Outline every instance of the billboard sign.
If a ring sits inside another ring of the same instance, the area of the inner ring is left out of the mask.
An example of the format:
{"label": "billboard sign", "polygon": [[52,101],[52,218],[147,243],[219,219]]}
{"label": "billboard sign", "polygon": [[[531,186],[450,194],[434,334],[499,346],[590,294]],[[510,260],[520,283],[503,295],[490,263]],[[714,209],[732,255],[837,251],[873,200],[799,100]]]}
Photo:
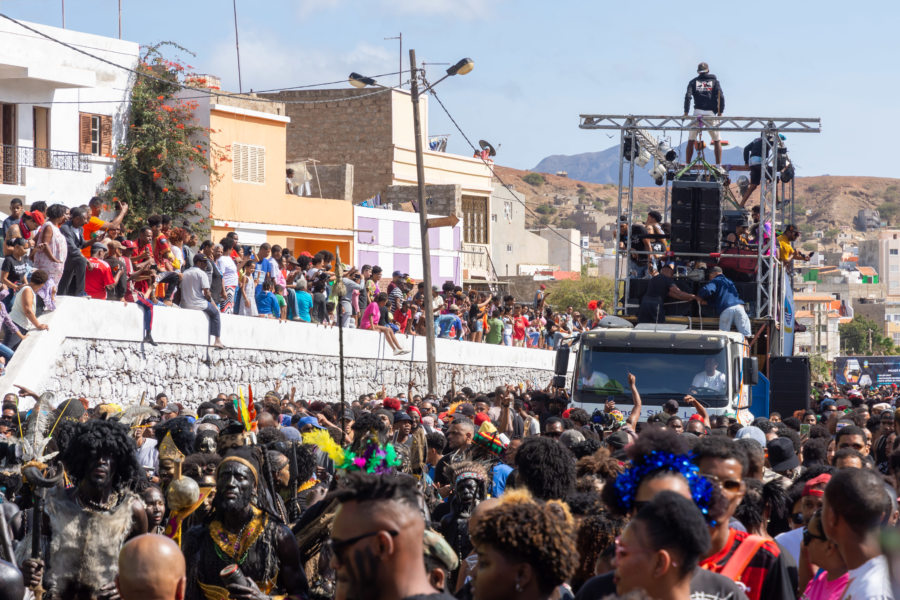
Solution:
{"label": "billboard sign", "polygon": [[895,383],[900,384],[900,356],[857,356],[855,357],[835,357],[834,362],[834,380],[840,385],[851,385],[855,384],[864,387],[882,385],[887,385]]}

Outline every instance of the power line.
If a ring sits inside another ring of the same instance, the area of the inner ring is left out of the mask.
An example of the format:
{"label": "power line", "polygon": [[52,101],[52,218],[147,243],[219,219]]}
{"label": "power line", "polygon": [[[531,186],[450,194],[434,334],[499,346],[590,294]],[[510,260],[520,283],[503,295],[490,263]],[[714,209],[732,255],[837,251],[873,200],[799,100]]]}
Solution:
{"label": "power line", "polygon": [[[365,94],[336,99],[310,100],[272,100],[267,98],[249,97],[243,94],[219,91],[207,91],[175,81],[167,80],[129,67],[91,53],[27,25],[5,14],[0,13],[1,17],[17,25],[42,37],[83,55],[87,56],[110,66],[127,71],[137,76],[156,81],[200,94],[197,98],[220,96],[236,98],[247,101],[293,104],[318,104],[330,102],[342,102],[360,99],[393,90],[391,88],[381,89]],[[258,93],[270,93],[300,89],[306,86],[298,86],[294,87],[263,91]],[[45,104],[82,103],[70,101],[36,103]],[[345,80],[323,84],[314,84],[308,87],[316,87],[320,85],[330,85],[344,82]],[[403,72],[396,72],[377,76],[383,76],[397,74]],[[100,104],[114,101],[95,101]]]}
{"label": "power line", "polygon": [[[462,129],[432,88],[429,91],[441,107],[456,129],[473,150],[476,156],[482,160],[492,174],[511,195],[519,203],[533,216],[539,219],[541,217],[527,205],[524,201],[520,200],[518,196],[515,192],[495,171],[492,164],[483,158],[478,149],[472,142]],[[557,230],[548,224],[546,228],[550,230],[568,243],[581,249],[581,244],[573,242],[567,237]],[[428,87],[427,81],[425,81],[426,87]]]}

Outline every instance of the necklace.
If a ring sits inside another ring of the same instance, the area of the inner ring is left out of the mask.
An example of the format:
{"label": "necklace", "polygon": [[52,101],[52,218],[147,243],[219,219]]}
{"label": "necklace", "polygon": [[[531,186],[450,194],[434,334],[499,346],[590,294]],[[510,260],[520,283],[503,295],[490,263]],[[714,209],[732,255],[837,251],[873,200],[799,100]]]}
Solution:
{"label": "necklace", "polygon": [[110,494],[107,502],[103,503],[88,499],[83,498],[80,491],[76,490],[75,495],[75,501],[83,509],[96,512],[108,512],[115,506],[118,500],[117,494],[113,493]]}
{"label": "necklace", "polygon": [[227,531],[219,520],[213,521],[209,527],[209,534],[215,544],[216,553],[222,558],[242,564],[246,558],[249,551],[264,530],[267,520],[266,515],[259,509],[251,505],[252,517],[242,528],[240,532],[236,534]]}

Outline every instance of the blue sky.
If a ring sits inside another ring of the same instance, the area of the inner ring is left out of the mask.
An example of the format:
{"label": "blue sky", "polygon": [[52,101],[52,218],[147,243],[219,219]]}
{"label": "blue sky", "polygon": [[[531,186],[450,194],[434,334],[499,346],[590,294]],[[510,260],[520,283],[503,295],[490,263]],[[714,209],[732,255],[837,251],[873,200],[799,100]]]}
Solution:
{"label": "blue sky", "polygon": [[[244,88],[264,89],[342,80],[351,72],[382,73],[398,70],[398,42],[382,39],[403,32],[405,69],[408,47],[416,48],[419,61],[453,62],[467,55],[476,61],[473,73],[445,80],[436,90],[471,139],[484,138],[499,146],[498,164],[530,169],[544,156],[602,150],[615,143],[606,132],[578,130],[578,113],[681,114],[684,88],[702,59],[722,81],[728,114],[738,116],[822,117],[823,134],[793,134],[786,140],[800,176],[828,174],[900,177],[900,157],[895,156],[898,118],[900,36],[896,30],[900,9],[895,2],[769,2],[678,5],[663,1],[618,2],[502,0],[237,0]],[[198,53],[190,62],[200,71],[219,74],[226,89],[237,89],[232,3],[228,0],[122,0],[124,38],[146,44],[170,39]],[[116,0],[66,0],[66,26],[73,29],[111,36],[117,35]],[[0,11],[16,18],[57,26],[61,25],[61,0],[0,0]],[[432,101],[430,133],[451,133],[449,151],[468,154],[469,149]],[[724,134],[732,144],[746,144],[751,136]],[[434,80],[443,66],[429,68]]]}

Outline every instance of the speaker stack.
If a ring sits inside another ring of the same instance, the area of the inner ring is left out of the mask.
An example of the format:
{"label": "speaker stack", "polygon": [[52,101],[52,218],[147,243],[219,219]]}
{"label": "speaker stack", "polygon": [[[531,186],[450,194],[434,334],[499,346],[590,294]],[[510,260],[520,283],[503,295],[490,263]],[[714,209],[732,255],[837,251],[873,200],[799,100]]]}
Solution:
{"label": "speaker stack", "polygon": [[768,374],[770,382],[770,412],[774,411],[778,412],[784,417],[792,415],[794,411],[809,409],[810,384],[810,375],[809,358],[804,356],[770,357]]}
{"label": "speaker stack", "polygon": [[723,191],[721,184],[716,181],[689,181],[675,180],[672,186],[671,237],[670,242],[671,250],[676,253],[715,253],[721,250],[722,199]]}

